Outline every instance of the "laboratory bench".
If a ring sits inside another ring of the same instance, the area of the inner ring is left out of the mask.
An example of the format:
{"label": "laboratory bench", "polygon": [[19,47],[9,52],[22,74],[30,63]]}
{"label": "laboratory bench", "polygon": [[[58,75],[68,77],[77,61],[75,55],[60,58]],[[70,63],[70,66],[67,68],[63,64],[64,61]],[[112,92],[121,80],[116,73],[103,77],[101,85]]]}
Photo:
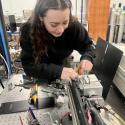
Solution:
{"label": "laboratory bench", "polygon": [[[62,124],[63,125],[75,125],[77,124],[73,124],[72,120],[71,112],[71,108],[69,105],[69,96],[66,95],[68,94],[67,92],[65,93],[62,89],[61,91],[58,89],[52,87],[51,89],[47,86],[43,84],[39,86],[38,87],[38,96],[39,100],[41,98],[52,97],[52,88],[58,95],[59,93],[58,98],[56,98],[55,104],[49,105],[48,107],[44,107],[38,108],[34,107],[28,103],[31,90],[31,89],[20,86],[24,82],[23,79],[23,75],[21,74],[15,74],[11,76],[10,80],[6,81],[5,80],[4,86],[5,84],[5,89],[1,92],[0,97],[0,104],[1,102],[0,109],[0,125],[29,125],[28,118],[29,116],[28,111],[30,106],[35,116],[39,122],[40,125],[60,125],[60,120]],[[103,119],[107,121],[107,125],[109,125],[113,122],[114,125],[114,121],[116,124],[117,125],[123,125],[117,122],[119,121],[115,119],[114,116],[105,114],[104,110],[103,112],[102,110],[101,115],[103,118]],[[97,81],[97,79],[92,73],[90,76],[91,83],[92,81],[95,85]],[[106,105],[112,109],[111,106],[110,107],[106,101],[105,104]],[[100,84],[99,86],[99,90],[103,89],[102,88]],[[46,100],[42,100],[42,103],[46,102],[44,101]],[[100,92],[101,91],[97,92],[100,93]]]}

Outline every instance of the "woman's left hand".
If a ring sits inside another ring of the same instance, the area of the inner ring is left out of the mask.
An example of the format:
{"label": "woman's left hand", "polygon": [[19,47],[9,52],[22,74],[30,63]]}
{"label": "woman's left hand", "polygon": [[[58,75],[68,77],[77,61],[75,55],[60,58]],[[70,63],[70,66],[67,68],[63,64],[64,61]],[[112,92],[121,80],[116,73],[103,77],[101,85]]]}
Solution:
{"label": "woman's left hand", "polygon": [[91,70],[93,66],[94,65],[90,62],[92,61],[86,60],[81,60],[80,65],[79,63],[78,67],[75,68],[75,70],[79,75],[83,75],[84,73],[84,72],[88,71],[92,71]]}

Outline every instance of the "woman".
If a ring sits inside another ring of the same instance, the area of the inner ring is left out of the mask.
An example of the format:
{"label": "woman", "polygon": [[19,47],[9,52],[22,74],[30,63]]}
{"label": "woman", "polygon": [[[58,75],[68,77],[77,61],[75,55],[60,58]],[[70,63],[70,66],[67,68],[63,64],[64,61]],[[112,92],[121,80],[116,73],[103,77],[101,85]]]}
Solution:
{"label": "woman", "polygon": [[[49,80],[58,78],[64,80],[73,80],[77,77],[78,73],[82,75],[85,70],[91,70],[93,65],[92,63],[94,55],[92,47],[92,42],[88,35],[87,31],[85,29],[78,21],[73,19],[71,12],[71,1],[69,0],[38,0],[34,10],[34,12],[30,19],[22,26],[21,31],[20,38],[20,42],[22,50],[21,57],[22,63],[25,73],[29,76],[41,79]],[[81,60],[79,65],[76,69],[70,68],[63,66],[63,61],[71,54],[73,50],[76,50],[80,52],[82,56],[81,55]]]}

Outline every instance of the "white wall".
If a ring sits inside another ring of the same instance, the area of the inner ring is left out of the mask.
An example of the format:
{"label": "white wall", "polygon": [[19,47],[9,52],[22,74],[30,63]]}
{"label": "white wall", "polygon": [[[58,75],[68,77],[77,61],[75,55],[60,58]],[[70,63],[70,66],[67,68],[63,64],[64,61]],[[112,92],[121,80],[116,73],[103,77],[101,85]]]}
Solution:
{"label": "white wall", "polygon": [[[22,11],[25,9],[29,9],[29,10],[33,9],[37,0],[1,0],[2,2],[2,6],[4,14],[14,14],[20,16],[22,16]],[[80,15],[81,7],[81,0],[76,0],[71,0],[73,5],[73,11],[72,9],[74,15],[76,12],[76,1],[77,1],[77,14]],[[85,2],[86,0],[83,1]]]}
{"label": "white wall", "polygon": [[112,8],[113,3],[118,3],[116,4],[122,3],[122,7],[124,5],[125,7],[125,0],[110,0],[110,4]]}
{"label": "white wall", "polygon": [[14,14],[20,16],[22,16],[23,12],[21,12],[25,9],[29,9],[29,10],[33,9],[37,0],[1,0],[2,2],[3,13],[6,14]]}

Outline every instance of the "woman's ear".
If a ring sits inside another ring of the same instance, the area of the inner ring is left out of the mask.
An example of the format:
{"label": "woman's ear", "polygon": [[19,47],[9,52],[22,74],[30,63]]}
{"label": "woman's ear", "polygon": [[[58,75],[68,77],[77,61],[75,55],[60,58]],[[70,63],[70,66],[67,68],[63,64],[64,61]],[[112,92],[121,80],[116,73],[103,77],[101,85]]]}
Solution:
{"label": "woman's ear", "polygon": [[43,17],[40,17],[39,15],[39,18],[42,26],[43,24],[44,26],[44,22]]}
{"label": "woman's ear", "polygon": [[43,17],[39,17],[40,21],[43,22]]}

